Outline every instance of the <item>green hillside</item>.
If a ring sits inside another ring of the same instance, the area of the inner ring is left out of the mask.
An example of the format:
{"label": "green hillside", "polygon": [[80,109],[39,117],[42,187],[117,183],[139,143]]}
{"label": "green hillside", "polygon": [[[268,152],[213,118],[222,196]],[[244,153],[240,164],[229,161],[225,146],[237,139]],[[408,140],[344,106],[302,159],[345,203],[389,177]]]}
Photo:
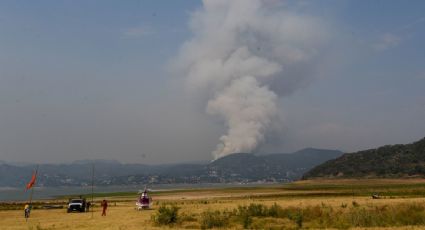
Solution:
{"label": "green hillside", "polygon": [[304,174],[303,178],[307,179],[323,177],[328,178],[348,178],[371,177],[385,177],[389,178],[396,177],[403,177],[416,176],[425,177],[425,138],[410,144],[388,145],[374,149],[367,150],[353,153],[348,153],[343,155],[338,158],[326,162],[313,168],[313,169]]}

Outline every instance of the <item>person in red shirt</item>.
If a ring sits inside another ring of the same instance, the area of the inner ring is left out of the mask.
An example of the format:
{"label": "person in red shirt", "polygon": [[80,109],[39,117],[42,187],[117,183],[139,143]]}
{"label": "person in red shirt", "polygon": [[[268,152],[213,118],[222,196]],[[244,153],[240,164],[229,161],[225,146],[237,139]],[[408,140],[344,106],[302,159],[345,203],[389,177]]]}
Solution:
{"label": "person in red shirt", "polygon": [[101,203],[102,209],[102,216],[106,216],[106,212],[108,205],[107,201],[105,200],[104,199]]}

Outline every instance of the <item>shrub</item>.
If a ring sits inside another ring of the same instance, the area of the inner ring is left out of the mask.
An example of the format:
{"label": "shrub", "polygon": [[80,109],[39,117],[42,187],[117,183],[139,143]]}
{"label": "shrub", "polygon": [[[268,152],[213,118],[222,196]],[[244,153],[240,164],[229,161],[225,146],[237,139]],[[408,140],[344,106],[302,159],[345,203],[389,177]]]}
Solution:
{"label": "shrub", "polygon": [[156,213],[153,216],[152,214],[152,219],[156,225],[171,225],[177,223],[178,219],[178,213],[179,207],[178,207],[174,205],[166,206],[168,205],[164,205],[160,206]]}
{"label": "shrub", "polygon": [[297,212],[290,213],[288,217],[296,223],[299,228],[302,228],[303,226],[304,216],[302,210],[298,210]]}
{"label": "shrub", "polygon": [[252,217],[247,214],[248,213],[244,213],[239,216],[239,217],[242,224],[245,229],[249,228],[252,223]]}
{"label": "shrub", "polygon": [[284,211],[281,206],[280,206],[275,203],[270,207],[269,206],[268,211],[267,216],[274,217],[282,217],[284,212]]}
{"label": "shrub", "polygon": [[260,204],[255,204],[253,203],[248,206],[238,206],[238,208],[237,213],[240,215],[246,215],[259,217],[262,216],[267,216],[269,210],[268,210],[267,206]]}
{"label": "shrub", "polygon": [[248,207],[248,213],[252,216],[266,216],[268,213],[268,209],[265,205],[259,204],[250,204]]}
{"label": "shrub", "polygon": [[217,227],[224,227],[228,226],[229,222],[229,216],[226,212],[214,211],[208,210],[201,213],[201,215],[200,224],[202,229],[207,229]]}

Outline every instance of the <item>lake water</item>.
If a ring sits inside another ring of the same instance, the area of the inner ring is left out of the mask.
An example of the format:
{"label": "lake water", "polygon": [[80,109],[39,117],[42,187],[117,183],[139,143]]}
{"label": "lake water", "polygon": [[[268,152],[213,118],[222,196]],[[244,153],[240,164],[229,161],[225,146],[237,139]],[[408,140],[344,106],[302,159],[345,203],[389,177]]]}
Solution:
{"label": "lake water", "polygon": [[[86,187],[34,187],[33,199],[36,200],[47,199],[51,199],[60,196],[74,194],[74,195],[83,194],[91,194],[91,187],[90,186]],[[167,190],[176,189],[199,188],[215,188],[238,187],[269,186],[274,184],[265,184],[263,183],[259,184],[255,183],[253,184],[248,184],[175,184],[153,185],[149,185],[149,189],[154,190]],[[23,201],[28,200],[30,195],[30,191],[25,191],[25,188],[20,188],[0,187],[0,202],[13,201]],[[94,193],[124,192],[134,192],[136,197],[139,190],[143,190],[145,186],[107,186],[105,187],[94,187]]]}

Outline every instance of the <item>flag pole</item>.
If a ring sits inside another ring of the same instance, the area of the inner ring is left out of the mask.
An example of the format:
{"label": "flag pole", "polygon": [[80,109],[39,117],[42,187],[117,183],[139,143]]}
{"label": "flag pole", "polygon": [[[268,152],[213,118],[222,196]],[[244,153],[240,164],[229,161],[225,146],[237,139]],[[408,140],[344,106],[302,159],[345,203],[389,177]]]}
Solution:
{"label": "flag pole", "polygon": [[[34,186],[32,186],[31,189],[30,197],[29,201],[29,205],[33,204],[32,203],[33,194],[34,190]],[[38,171],[39,165],[37,165],[36,168],[35,174],[35,178],[37,178]],[[35,186],[35,181],[34,184]]]}
{"label": "flag pole", "polygon": [[28,207],[25,208],[25,217],[26,221],[28,220],[31,209],[32,200],[34,191],[34,185],[35,185],[38,172],[39,165],[37,165],[36,168],[35,172],[32,177],[30,182],[27,186],[27,190],[29,185],[31,189],[31,190],[30,194]]}

